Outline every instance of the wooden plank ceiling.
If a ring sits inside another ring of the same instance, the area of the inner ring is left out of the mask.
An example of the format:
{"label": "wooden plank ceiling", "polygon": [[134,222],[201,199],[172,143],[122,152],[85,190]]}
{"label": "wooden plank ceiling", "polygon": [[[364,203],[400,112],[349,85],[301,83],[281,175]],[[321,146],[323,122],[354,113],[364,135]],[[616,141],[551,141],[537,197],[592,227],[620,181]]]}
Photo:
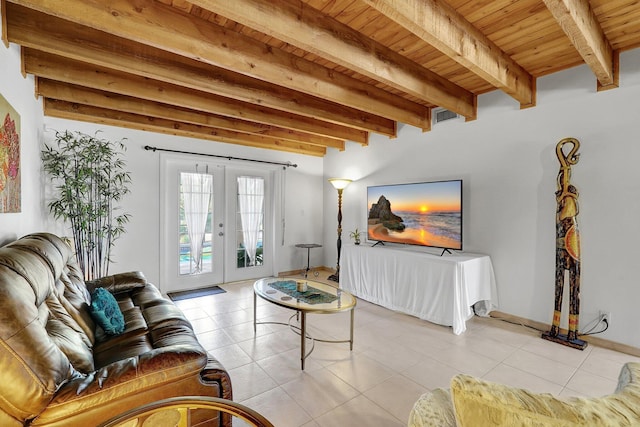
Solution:
{"label": "wooden plank ceiling", "polygon": [[473,121],[477,115],[476,96],[496,89],[507,93],[520,108],[536,106],[536,78],[582,64],[590,66],[598,91],[618,86],[618,58],[621,51],[640,47],[640,3],[636,0],[165,0],[2,0],[3,40],[21,45],[24,72],[35,76],[37,95],[42,98],[46,115],[323,157],[328,149],[344,150],[346,140],[367,145],[370,132],[395,137],[398,122],[429,131],[432,108],[445,108]]}

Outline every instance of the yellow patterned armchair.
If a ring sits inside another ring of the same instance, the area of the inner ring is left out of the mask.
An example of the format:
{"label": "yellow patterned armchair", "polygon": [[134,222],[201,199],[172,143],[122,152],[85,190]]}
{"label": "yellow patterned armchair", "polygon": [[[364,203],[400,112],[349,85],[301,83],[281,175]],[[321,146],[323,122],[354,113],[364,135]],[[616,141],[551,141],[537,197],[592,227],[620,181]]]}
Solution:
{"label": "yellow patterned armchair", "polygon": [[451,390],[438,389],[421,396],[415,404],[411,412],[408,425],[412,427],[516,427],[520,426],[533,427],[603,427],[640,426],[640,363],[627,363],[621,370],[616,391],[612,394],[598,398],[577,398],[561,399],[549,394],[540,394],[482,380],[466,375],[457,375],[451,380]]}

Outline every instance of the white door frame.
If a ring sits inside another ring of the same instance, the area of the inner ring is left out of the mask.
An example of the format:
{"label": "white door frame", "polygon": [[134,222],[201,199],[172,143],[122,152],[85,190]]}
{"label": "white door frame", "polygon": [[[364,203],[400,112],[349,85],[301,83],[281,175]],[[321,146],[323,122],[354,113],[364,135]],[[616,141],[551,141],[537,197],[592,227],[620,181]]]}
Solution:
{"label": "white door frame", "polygon": [[[222,256],[224,249],[222,236],[218,236],[218,226],[220,218],[224,218],[224,202],[217,200],[224,195],[224,167],[204,159],[191,156],[166,155],[161,152],[160,159],[160,259],[160,289],[166,292],[188,290],[222,283],[224,276],[224,268]],[[179,217],[179,172],[197,172],[203,173],[207,172],[214,176],[213,188],[214,206],[212,237],[212,272],[193,275],[181,275],[179,271],[179,243],[177,234]]]}
{"label": "white door frame", "polygon": [[[277,167],[261,165],[255,166],[231,161],[206,159],[196,155],[169,153],[160,153],[160,288],[162,292],[191,289],[227,282],[276,275],[275,257],[276,237],[281,228],[275,220],[281,205],[275,201],[282,197],[282,191],[276,191]],[[178,191],[178,170],[181,166],[195,172],[195,164],[202,173],[209,164],[209,173],[214,172],[214,199],[213,247],[214,253],[224,254],[223,264],[214,275],[180,276],[177,267],[177,249],[176,238],[172,238],[169,233],[176,233],[177,228],[168,225],[169,220],[176,224],[177,209],[174,204],[169,206],[171,196],[168,192]],[[236,267],[236,248],[230,243],[225,243],[236,239],[227,239],[227,233],[233,233],[233,223],[236,213],[235,177],[239,174],[261,176],[265,178],[265,208],[263,246],[263,266],[249,267],[240,269]],[[222,213],[216,212],[216,206],[223,206]],[[220,195],[224,195],[224,201],[220,202]],[[223,221],[219,220],[217,215],[222,215]],[[216,175],[220,170],[222,178]]]}

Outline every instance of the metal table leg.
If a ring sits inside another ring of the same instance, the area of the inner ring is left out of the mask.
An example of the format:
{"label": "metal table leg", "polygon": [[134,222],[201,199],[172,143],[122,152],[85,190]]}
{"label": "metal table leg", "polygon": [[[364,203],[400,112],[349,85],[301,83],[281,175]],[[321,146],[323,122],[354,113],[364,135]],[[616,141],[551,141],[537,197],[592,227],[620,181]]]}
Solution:
{"label": "metal table leg", "polygon": [[307,266],[305,272],[304,277],[307,278],[309,270],[310,270],[310,247],[308,247],[307,250],[308,254],[307,259]]}
{"label": "metal table leg", "polygon": [[353,350],[354,334],[354,317],[355,307],[351,309],[350,318],[351,321],[350,326],[350,348],[351,352]]}
{"label": "metal table leg", "polygon": [[301,315],[301,335],[300,333],[301,339],[301,368],[303,371],[305,367],[306,351],[306,312],[302,310]]}

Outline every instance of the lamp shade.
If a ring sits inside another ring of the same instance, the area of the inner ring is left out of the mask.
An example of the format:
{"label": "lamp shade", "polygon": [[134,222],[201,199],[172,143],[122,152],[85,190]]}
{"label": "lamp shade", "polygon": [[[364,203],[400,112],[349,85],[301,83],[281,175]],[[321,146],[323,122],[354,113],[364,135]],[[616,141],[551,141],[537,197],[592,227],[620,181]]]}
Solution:
{"label": "lamp shade", "polygon": [[334,187],[335,188],[339,190],[346,188],[346,187],[353,181],[349,179],[337,178],[332,178],[328,180]]}

